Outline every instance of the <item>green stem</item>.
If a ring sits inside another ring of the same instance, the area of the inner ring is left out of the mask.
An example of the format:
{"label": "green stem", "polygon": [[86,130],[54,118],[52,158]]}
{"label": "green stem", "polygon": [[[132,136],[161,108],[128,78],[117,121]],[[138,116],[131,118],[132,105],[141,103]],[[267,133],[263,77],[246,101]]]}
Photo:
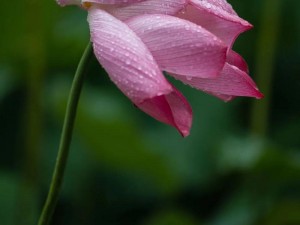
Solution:
{"label": "green stem", "polygon": [[59,148],[55,166],[54,171],[51,182],[49,192],[41,214],[39,220],[38,225],[45,225],[49,224],[57,203],[63,180],[65,168],[66,167],[72,135],[76,114],[78,104],[83,84],[85,74],[87,70],[87,65],[91,58],[92,54],[92,50],[91,43],[89,43],[85,50],[79,63],[77,69],[72,85],[70,92],[66,111],[63,128],[61,136]]}
{"label": "green stem", "polygon": [[256,74],[255,80],[265,96],[262,100],[253,102],[251,116],[251,129],[253,134],[257,136],[263,137],[267,136],[269,125],[268,121],[272,90],[272,83],[277,41],[280,25],[280,15],[282,6],[282,0],[265,0],[263,8],[261,22],[260,33],[258,37],[258,44],[257,49],[255,74]]}

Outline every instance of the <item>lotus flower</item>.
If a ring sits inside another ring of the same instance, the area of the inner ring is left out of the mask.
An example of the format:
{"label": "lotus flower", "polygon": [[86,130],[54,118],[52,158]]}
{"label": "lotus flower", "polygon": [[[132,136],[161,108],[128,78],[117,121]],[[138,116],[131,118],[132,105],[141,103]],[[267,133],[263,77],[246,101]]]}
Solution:
{"label": "lotus flower", "polygon": [[164,77],[162,70],[186,84],[222,99],[227,102],[237,96],[243,96],[261,98],[261,94],[248,74],[248,68],[243,58],[231,49],[236,37],[241,33],[252,28],[251,24],[240,18],[228,3],[224,0],[78,0],[57,0],[59,5],[78,5],[88,11],[88,19],[95,56],[106,71],[110,78],[129,99],[140,109],[160,121],[175,127],[184,137],[189,134],[192,122],[192,110],[189,104],[182,94]]}

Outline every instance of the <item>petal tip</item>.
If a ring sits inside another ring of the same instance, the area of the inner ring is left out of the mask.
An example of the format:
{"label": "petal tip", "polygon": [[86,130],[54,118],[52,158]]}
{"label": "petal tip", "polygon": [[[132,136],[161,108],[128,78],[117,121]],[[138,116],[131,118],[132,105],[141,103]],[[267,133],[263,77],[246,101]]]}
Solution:
{"label": "petal tip", "polygon": [[184,130],[180,130],[177,128],[182,137],[185,138],[188,136],[189,136],[190,132],[190,130],[188,129]]}
{"label": "petal tip", "polygon": [[264,94],[262,93],[258,90],[257,91],[257,92],[255,96],[256,99],[260,99],[264,98]]}
{"label": "petal tip", "polygon": [[242,24],[245,28],[244,32],[250,30],[254,28],[254,26],[250,23],[248,21],[244,21]]}
{"label": "petal tip", "polygon": [[62,0],[56,0],[56,3],[61,6],[63,6],[61,7],[65,6],[64,1]]}

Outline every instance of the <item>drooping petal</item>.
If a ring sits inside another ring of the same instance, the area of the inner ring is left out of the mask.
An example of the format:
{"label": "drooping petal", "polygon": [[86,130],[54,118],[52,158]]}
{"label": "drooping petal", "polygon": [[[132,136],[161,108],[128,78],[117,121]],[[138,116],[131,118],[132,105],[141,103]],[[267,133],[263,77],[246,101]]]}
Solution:
{"label": "drooping petal", "polygon": [[78,7],[81,3],[81,0],[56,0],[57,3],[61,6],[74,5],[78,5]]}
{"label": "drooping petal", "polygon": [[172,91],[172,87],[165,78],[159,68],[148,49],[136,34],[125,24],[108,13],[94,6],[89,9],[88,19],[91,32],[91,41],[93,42],[94,52],[100,63],[108,73],[112,81],[120,88],[122,92],[132,100],[135,104],[139,104],[147,99],[152,98],[166,94],[168,94]]}
{"label": "drooping petal", "polygon": [[159,96],[149,99],[145,100],[145,101],[137,105],[140,109],[153,117],[157,120],[175,127],[181,134],[181,135],[185,137],[189,134],[192,123],[192,110],[189,104],[182,94],[178,90],[173,87],[173,91],[168,94]]}
{"label": "drooping petal", "polygon": [[162,70],[169,72],[192,77],[210,78],[219,75],[224,65],[226,58],[226,54],[227,48],[224,43],[211,33],[199,26],[188,21],[171,16],[165,15],[142,15],[131,19],[126,22],[131,29],[139,36],[146,45],[152,54]]}
{"label": "drooping petal", "polygon": [[234,66],[226,63],[219,77],[208,79],[198,78],[192,77],[194,78],[187,78],[187,77],[175,74],[170,74],[177,79],[196,88],[208,93],[216,96],[225,100],[231,96],[242,96],[249,97],[262,98],[263,96],[252,79],[245,72]]}
{"label": "drooping petal", "polygon": [[216,35],[220,38],[230,47],[231,47],[234,41],[239,34],[243,32],[252,28],[252,25],[238,16],[232,8],[231,5],[224,0],[190,0],[188,5],[185,10],[178,14],[178,16],[189,20],[193,22],[202,26]]}
{"label": "drooping petal", "polygon": [[[147,1],[138,2],[134,4],[124,4],[105,6],[105,10],[121,20],[125,20],[135,16],[146,14],[154,14],[173,15],[182,10],[183,10],[186,4],[186,0],[145,0]],[[83,0],[88,2],[90,0]],[[98,1],[96,0],[91,0],[94,1]]]}

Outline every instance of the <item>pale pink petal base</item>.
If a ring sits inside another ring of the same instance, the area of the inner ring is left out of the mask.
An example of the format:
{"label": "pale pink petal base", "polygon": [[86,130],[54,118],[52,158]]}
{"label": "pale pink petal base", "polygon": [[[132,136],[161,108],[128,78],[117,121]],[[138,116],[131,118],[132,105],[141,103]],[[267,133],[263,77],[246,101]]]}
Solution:
{"label": "pale pink petal base", "polygon": [[172,92],[168,94],[160,96],[155,97],[150,99],[146,99],[144,102],[137,104],[138,109],[139,108],[159,121],[170,125],[175,127],[181,134],[184,137],[188,136],[189,134],[192,123],[192,110],[188,102],[180,92],[174,88]]}
{"label": "pale pink petal base", "polygon": [[[146,1],[138,2],[134,4],[122,4],[105,6],[105,10],[106,10],[113,15],[123,21],[135,16],[139,16],[145,14],[154,14],[169,15],[173,15],[185,8],[186,2],[186,0],[148,0]],[[84,2],[89,2],[90,0],[84,0]],[[93,1],[98,1],[96,0],[91,0]]]}

